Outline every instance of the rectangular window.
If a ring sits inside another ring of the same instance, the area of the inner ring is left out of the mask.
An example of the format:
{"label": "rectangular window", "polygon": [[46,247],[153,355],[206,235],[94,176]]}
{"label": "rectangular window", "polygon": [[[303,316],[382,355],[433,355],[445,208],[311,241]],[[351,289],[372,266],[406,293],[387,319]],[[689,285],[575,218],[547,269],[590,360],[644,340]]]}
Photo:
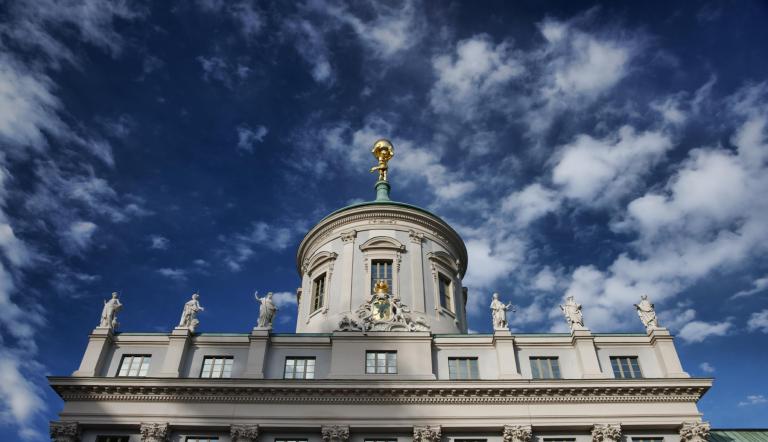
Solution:
{"label": "rectangular window", "polygon": [[284,375],[284,379],[314,379],[315,371],[315,357],[286,357],[285,362]]}
{"label": "rectangular window", "polygon": [[397,374],[397,368],[396,351],[368,351],[366,354],[366,374]]}
{"label": "rectangular window", "polygon": [[124,355],[122,358],[120,368],[117,376],[124,377],[130,376],[131,377],[140,377],[147,376],[151,358],[151,355]]}
{"label": "rectangular window", "polygon": [[377,281],[382,280],[386,282],[391,292],[393,288],[392,279],[392,260],[371,260],[371,291],[373,291]]}
{"label": "rectangular window", "polygon": [[642,373],[639,366],[638,357],[634,356],[612,356],[610,359],[615,378],[631,379],[632,378],[642,378]]}
{"label": "rectangular window", "polygon": [[449,366],[449,378],[452,380],[458,380],[479,379],[478,362],[478,357],[453,357],[448,358]]}
{"label": "rectangular window", "polygon": [[318,310],[323,307],[325,298],[326,288],[326,274],[324,273],[318,277],[314,279],[313,286],[311,308],[311,312],[314,312]]}
{"label": "rectangular window", "polygon": [[208,356],[204,358],[200,378],[230,378],[233,365],[233,356]]}
{"label": "rectangular window", "polygon": [[531,370],[533,379],[560,379],[561,377],[558,360],[558,357],[530,357]]}
{"label": "rectangular window", "polygon": [[213,442],[220,441],[218,437],[196,436],[189,436],[184,440],[187,442]]}
{"label": "rectangular window", "polygon": [[442,274],[438,274],[439,291],[440,303],[441,307],[453,311],[452,293],[451,288],[451,279],[447,277]]}
{"label": "rectangular window", "polygon": [[97,436],[96,441],[97,442],[129,442],[129,440],[130,436]]}

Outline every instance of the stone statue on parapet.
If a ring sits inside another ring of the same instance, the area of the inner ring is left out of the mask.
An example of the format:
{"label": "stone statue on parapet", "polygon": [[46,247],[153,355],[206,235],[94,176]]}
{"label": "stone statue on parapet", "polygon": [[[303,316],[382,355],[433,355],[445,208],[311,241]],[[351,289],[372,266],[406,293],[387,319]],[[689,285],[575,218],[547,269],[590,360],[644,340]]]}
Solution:
{"label": "stone statue on parapet", "polygon": [[506,304],[500,301],[498,293],[493,293],[490,307],[492,314],[492,319],[494,330],[508,330],[507,311],[515,312],[515,308],[511,302]]}
{"label": "stone statue on parapet", "polygon": [[580,330],[586,330],[583,320],[582,308],[581,304],[576,303],[573,296],[566,297],[566,303],[560,307],[571,330],[571,331]]}
{"label": "stone statue on parapet", "polygon": [[647,332],[660,328],[656,315],[655,308],[654,304],[648,301],[648,295],[642,295],[641,300],[639,304],[634,304],[637,310],[638,315],[640,319],[646,328]]}
{"label": "stone statue on parapet", "polygon": [[197,318],[197,313],[205,310],[200,304],[198,300],[200,294],[194,293],[191,299],[185,303],[179,324],[176,328],[185,328],[194,333],[196,328],[199,324],[199,320]]}
{"label": "stone statue on parapet", "polygon": [[119,324],[117,320],[117,313],[121,310],[123,306],[119,300],[117,292],[113,292],[110,300],[105,300],[100,319],[99,328],[108,328],[112,330],[116,330]]}
{"label": "stone statue on parapet", "polygon": [[254,293],[255,300],[260,303],[260,307],[257,327],[263,329],[271,329],[272,327],[274,318],[278,309],[277,305],[272,301],[273,296],[273,292],[268,292],[266,296],[262,298],[258,297],[258,291]]}

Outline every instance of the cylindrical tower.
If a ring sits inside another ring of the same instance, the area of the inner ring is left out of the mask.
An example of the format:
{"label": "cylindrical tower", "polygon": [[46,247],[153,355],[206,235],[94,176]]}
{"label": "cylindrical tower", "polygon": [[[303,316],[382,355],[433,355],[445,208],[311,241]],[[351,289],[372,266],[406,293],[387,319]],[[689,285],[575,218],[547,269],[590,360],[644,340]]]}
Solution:
{"label": "cylindrical tower", "polygon": [[[379,331],[431,331],[435,333],[466,333],[466,293],[461,284],[467,265],[467,252],[464,243],[456,231],[437,216],[420,207],[389,200],[389,184],[386,180],[386,162],[391,156],[391,143],[390,154],[383,163],[378,155],[380,178],[376,184],[377,200],[345,207],[325,217],[308,232],[300,244],[297,255],[297,267],[302,279],[302,289],[299,301],[296,332],[328,332],[344,330]],[[374,156],[379,145],[387,140],[380,140],[374,148]]]}

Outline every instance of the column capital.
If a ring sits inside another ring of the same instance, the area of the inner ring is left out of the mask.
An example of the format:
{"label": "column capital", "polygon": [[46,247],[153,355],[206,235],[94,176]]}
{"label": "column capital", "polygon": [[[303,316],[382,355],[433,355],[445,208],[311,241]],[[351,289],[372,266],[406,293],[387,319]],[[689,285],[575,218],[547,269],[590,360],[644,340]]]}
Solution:
{"label": "column capital", "polygon": [[681,427],[679,433],[681,442],[707,442],[710,432],[710,424],[707,422],[701,421],[703,422],[684,422]]}
{"label": "column capital", "polygon": [[441,438],[441,426],[414,426],[414,431],[413,442],[439,442]]}
{"label": "column capital", "polygon": [[170,432],[168,423],[141,423],[140,428],[141,442],[167,442]]}
{"label": "column capital", "polygon": [[340,237],[343,243],[349,243],[353,242],[356,237],[357,233],[355,229],[350,231],[340,233]]}
{"label": "column capital", "polygon": [[321,428],[321,437],[324,442],[348,442],[350,435],[349,426],[345,425],[323,425]]}
{"label": "column capital", "polygon": [[78,422],[63,422],[51,421],[49,424],[49,431],[52,442],[80,442],[80,428]]}
{"label": "column capital", "polygon": [[419,232],[417,232],[414,230],[409,230],[409,237],[411,242],[419,244],[423,242],[424,240],[424,234]]}
{"label": "column capital", "polygon": [[622,433],[620,424],[595,424],[591,432],[593,442],[620,442]]}
{"label": "column capital", "polygon": [[232,424],[230,430],[232,442],[256,442],[259,434],[259,426],[256,424]]}
{"label": "column capital", "polygon": [[505,425],[503,429],[503,442],[530,442],[532,438],[532,425]]}

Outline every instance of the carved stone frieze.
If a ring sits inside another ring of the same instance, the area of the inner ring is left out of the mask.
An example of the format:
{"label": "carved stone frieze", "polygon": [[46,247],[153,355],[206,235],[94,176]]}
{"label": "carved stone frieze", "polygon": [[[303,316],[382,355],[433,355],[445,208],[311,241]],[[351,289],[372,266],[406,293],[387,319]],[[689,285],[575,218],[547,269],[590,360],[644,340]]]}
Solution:
{"label": "carved stone frieze", "polygon": [[140,428],[141,442],[167,442],[170,433],[169,431],[169,423],[141,423]]}
{"label": "carved stone frieze", "polygon": [[617,424],[596,424],[593,428],[591,433],[593,442],[620,442],[622,433],[621,430],[621,426]]}
{"label": "carved stone frieze", "polygon": [[350,434],[349,431],[349,426],[343,425],[323,425],[321,428],[321,436],[324,442],[348,442]]}
{"label": "carved stone frieze", "polygon": [[52,442],[80,442],[80,430],[78,422],[60,422],[50,421],[49,427],[50,435]]}
{"label": "carved stone frieze", "polygon": [[684,422],[682,425],[679,433],[681,442],[707,442],[710,432],[710,424],[707,422]]}
{"label": "carved stone frieze", "polygon": [[441,438],[441,426],[415,426],[414,429],[413,442],[439,442]]}
{"label": "carved stone frieze", "polygon": [[503,431],[503,442],[530,442],[532,438],[532,426],[528,425],[505,425]]}
{"label": "carved stone frieze", "polygon": [[256,424],[232,424],[230,430],[231,438],[232,442],[256,442],[259,434],[259,426]]}

